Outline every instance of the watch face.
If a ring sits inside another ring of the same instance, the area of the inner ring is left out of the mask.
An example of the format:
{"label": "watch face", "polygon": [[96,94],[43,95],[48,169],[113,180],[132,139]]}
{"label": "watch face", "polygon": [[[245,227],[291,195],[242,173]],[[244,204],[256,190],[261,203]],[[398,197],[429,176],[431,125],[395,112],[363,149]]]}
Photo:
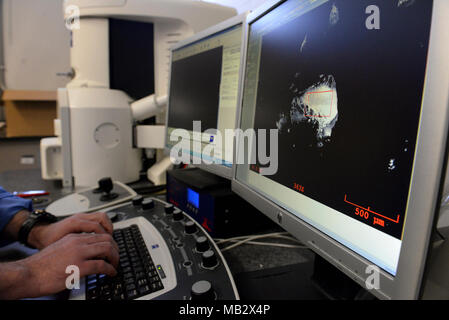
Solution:
{"label": "watch face", "polygon": [[31,216],[45,222],[51,222],[49,223],[55,222],[58,220],[55,216],[49,213],[44,210],[34,210]]}
{"label": "watch face", "polygon": [[32,214],[37,217],[40,216],[44,215],[45,213],[45,211],[43,210],[34,210]]}

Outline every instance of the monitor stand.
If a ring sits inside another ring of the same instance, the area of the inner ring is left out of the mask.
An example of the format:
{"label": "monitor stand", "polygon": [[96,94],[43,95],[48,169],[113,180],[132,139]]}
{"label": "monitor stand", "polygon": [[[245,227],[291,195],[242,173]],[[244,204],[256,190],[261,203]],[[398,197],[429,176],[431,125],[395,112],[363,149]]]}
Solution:
{"label": "monitor stand", "polygon": [[314,264],[313,259],[308,259],[307,261],[283,266],[252,271],[241,272],[233,275],[242,300],[252,301],[263,300],[281,300],[285,301],[296,300],[303,300],[307,301],[314,300],[326,300],[327,298],[315,285],[311,278],[314,268]]}
{"label": "monitor stand", "polygon": [[313,254],[313,258],[309,259],[305,262],[279,267],[248,272],[236,273],[235,279],[240,295],[243,300],[346,300],[375,300],[376,298],[370,293],[318,255]]}
{"label": "monitor stand", "polygon": [[355,282],[334,266],[318,255],[315,255],[314,272],[311,279],[315,285],[328,299],[335,300],[373,300],[378,299]]}

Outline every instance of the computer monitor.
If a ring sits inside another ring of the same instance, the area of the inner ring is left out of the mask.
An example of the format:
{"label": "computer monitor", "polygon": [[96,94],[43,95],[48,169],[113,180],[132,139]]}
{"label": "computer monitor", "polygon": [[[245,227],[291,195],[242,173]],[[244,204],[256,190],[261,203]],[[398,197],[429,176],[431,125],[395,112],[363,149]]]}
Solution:
{"label": "computer monitor", "polygon": [[[431,236],[441,197],[443,170],[446,163],[449,113],[449,43],[447,35],[449,28],[449,2],[442,0],[362,0],[358,1],[336,0],[291,0],[269,2],[248,16],[248,39],[245,45],[245,63],[239,126],[244,134],[238,138],[233,184],[233,190],[363,287],[367,287],[379,299],[413,299],[421,297],[423,280]],[[257,158],[253,163],[243,152],[259,150],[268,134],[255,135],[268,128],[278,133],[278,140],[268,140],[271,146],[276,142],[278,148],[263,148],[277,151],[277,172],[264,175],[260,171],[267,166]]]}
{"label": "computer monitor", "polygon": [[233,144],[233,131],[236,127],[241,61],[241,50],[245,26],[246,14],[242,14],[201,32],[173,47],[172,53],[167,122],[166,148],[175,162],[192,164],[213,173],[229,179],[232,178]]}

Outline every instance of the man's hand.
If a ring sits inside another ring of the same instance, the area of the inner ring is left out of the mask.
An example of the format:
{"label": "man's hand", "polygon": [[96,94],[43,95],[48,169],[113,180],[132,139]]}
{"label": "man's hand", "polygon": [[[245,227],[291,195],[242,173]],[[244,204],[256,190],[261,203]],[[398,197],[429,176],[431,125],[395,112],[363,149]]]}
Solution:
{"label": "man's hand", "polygon": [[[66,280],[69,275],[65,273],[67,267],[73,265],[78,267],[80,271],[80,277],[84,277],[92,274],[105,274],[109,276],[115,276],[119,260],[119,252],[116,244],[109,234],[105,233],[101,234],[71,234],[54,243],[38,253],[28,258],[7,265],[5,269],[16,275],[13,282],[9,288],[7,287],[8,279],[7,273],[3,273],[0,277],[2,284],[0,284],[0,298],[8,299],[29,298],[45,296],[59,292],[66,288]],[[15,273],[11,271],[15,269]]]}
{"label": "man's hand", "polygon": [[88,214],[80,213],[82,214],[77,214],[56,223],[47,225],[39,225],[34,227],[31,231],[28,238],[28,243],[38,249],[42,249],[61,239],[67,235],[73,233],[85,233],[108,234],[112,234],[113,228],[111,221],[105,213],[92,213]]}

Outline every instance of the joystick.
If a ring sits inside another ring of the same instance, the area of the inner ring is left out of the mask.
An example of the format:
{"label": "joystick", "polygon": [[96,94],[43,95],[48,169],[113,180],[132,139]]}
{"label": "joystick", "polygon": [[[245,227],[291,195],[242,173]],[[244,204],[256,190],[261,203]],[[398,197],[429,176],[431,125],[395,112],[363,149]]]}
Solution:
{"label": "joystick", "polygon": [[113,187],[114,187],[113,182],[111,178],[104,178],[98,181],[98,185],[99,187],[94,192],[98,193],[102,192],[103,194],[100,198],[101,201],[105,202],[110,201],[116,199],[119,195],[116,193],[112,193]]}

